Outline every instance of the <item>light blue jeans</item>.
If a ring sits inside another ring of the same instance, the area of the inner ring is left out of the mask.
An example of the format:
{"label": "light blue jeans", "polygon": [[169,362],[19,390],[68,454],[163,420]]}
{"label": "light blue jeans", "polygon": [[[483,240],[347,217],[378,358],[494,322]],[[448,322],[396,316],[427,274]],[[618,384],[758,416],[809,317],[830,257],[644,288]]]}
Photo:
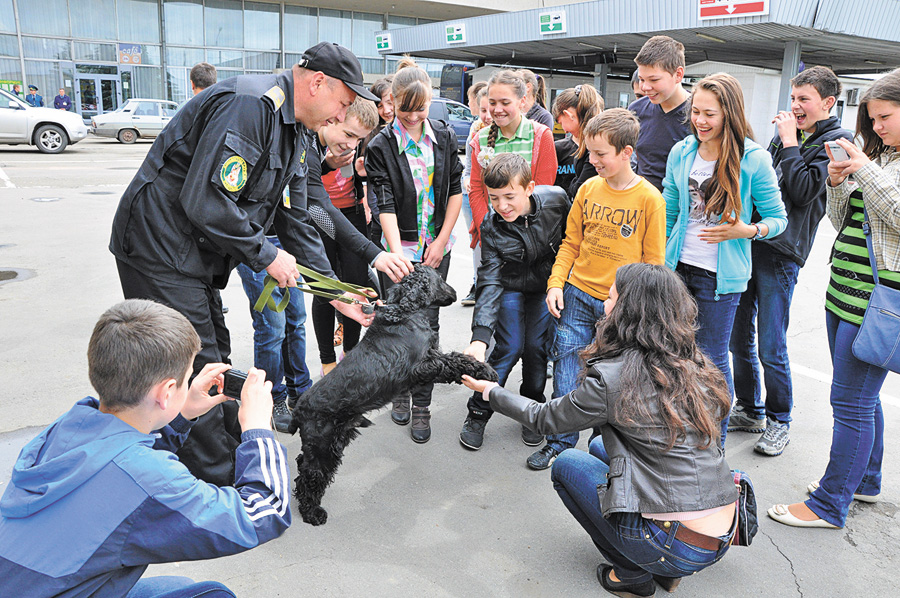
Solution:
{"label": "light blue jeans", "polygon": [[140,579],[125,598],[235,598],[235,594],[222,583],[208,581],[195,583],[191,578],[177,576],[159,576]]}

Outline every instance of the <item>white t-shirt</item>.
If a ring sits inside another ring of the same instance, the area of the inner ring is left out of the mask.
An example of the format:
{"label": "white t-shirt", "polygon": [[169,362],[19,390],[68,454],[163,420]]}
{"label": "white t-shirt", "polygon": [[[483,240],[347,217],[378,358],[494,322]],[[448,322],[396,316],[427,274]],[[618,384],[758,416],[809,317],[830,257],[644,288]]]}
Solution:
{"label": "white t-shirt", "polygon": [[702,159],[698,152],[692,165],[689,178],[690,210],[686,234],[679,259],[683,263],[705,269],[712,272],[717,272],[718,244],[711,244],[698,238],[704,228],[715,226],[719,224],[719,217],[714,215],[711,217],[706,214],[706,192],[716,164],[716,160],[708,161]]}

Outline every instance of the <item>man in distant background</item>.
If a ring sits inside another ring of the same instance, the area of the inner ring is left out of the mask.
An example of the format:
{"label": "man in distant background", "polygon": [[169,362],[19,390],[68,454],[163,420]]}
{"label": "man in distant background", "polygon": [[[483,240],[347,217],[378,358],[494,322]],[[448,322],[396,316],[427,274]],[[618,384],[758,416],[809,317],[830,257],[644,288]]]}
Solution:
{"label": "man in distant background", "polygon": [[16,96],[21,96],[21,85],[19,84],[14,84],[13,87],[13,94],[14,92]]}
{"label": "man in distant background", "polygon": [[65,111],[69,111],[72,105],[71,99],[66,93],[64,88],[60,88],[59,93],[54,99],[54,108]]}
{"label": "man in distant background", "polygon": [[201,62],[192,67],[190,74],[190,81],[193,95],[196,95],[205,89],[213,85],[217,82],[217,73],[214,66],[205,62]]}
{"label": "man in distant background", "polygon": [[29,94],[25,97],[25,101],[29,104],[34,107],[43,107],[44,105],[43,97],[37,94],[38,87],[34,85],[29,85]]}

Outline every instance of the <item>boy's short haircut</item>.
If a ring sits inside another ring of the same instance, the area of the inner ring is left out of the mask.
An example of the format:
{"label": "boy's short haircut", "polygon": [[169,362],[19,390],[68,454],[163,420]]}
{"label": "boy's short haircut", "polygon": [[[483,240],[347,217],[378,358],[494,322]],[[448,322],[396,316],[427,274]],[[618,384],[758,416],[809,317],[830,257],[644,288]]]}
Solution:
{"label": "boy's short haircut", "polygon": [[584,130],[584,137],[589,139],[603,134],[608,143],[614,147],[617,154],[621,152],[627,146],[636,147],[640,128],[639,120],[634,113],[624,108],[613,108],[605,111],[592,118],[587,124]]}
{"label": "boy's short haircut", "polygon": [[357,96],[353,103],[347,108],[346,119],[354,115],[362,127],[369,130],[375,129],[379,122],[379,115],[375,103],[360,96]]}
{"label": "boy's short haircut", "polygon": [[501,189],[511,185],[515,182],[525,188],[532,179],[530,164],[521,155],[513,153],[500,153],[493,158],[483,173],[483,182],[488,189]]}
{"label": "boy's short haircut", "polygon": [[113,412],[138,405],[156,384],[168,379],[175,379],[180,386],[187,370],[201,347],[200,338],[185,316],[171,308],[149,300],[130,299],[114,305],[102,315],[95,326],[88,347],[89,378],[98,395],[101,405]]}
{"label": "boy's short haircut", "polygon": [[217,72],[214,66],[206,62],[200,62],[192,67],[190,71],[189,77],[191,81],[197,89],[202,90],[214,85],[217,81]]}
{"label": "boy's short haircut", "polygon": [[683,44],[667,36],[660,35],[651,37],[644,44],[633,61],[639,66],[658,67],[674,75],[678,67],[685,67],[685,50]]}
{"label": "boy's short haircut", "polygon": [[811,85],[819,94],[823,100],[832,96],[837,99],[840,95],[842,90],[842,85],[839,79],[831,69],[823,66],[814,66],[806,69],[791,79],[791,86],[796,87],[807,85]]}

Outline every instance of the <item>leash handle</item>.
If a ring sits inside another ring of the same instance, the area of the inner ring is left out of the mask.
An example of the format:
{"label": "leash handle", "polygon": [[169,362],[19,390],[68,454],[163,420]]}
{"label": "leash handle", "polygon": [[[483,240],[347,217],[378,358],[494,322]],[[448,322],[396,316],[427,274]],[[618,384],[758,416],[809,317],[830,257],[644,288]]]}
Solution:
{"label": "leash handle", "polygon": [[[297,263],[297,270],[305,277],[314,279],[311,281],[300,280],[296,288],[301,291],[306,293],[340,301],[347,304],[361,304],[364,313],[370,314],[374,312],[374,306],[368,303],[363,303],[356,299],[335,294],[326,290],[331,290],[366,295],[370,293],[375,293],[374,289],[351,284],[330,278]],[[288,287],[277,305],[272,295],[279,283],[269,275],[266,275],[263,289],[253,308],[256,312],[261,312],[267,307],[274,312],[279,313],[285,310],[290,301],[290,295]]]}

